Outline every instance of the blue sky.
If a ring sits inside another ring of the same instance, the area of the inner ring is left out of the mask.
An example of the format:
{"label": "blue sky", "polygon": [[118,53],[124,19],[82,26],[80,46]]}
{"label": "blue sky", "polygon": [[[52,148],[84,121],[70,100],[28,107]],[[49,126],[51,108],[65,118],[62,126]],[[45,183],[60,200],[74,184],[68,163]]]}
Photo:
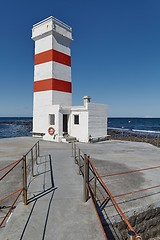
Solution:
{"label": "blue sky", "polygon": [[78,1],[72,0],[43,1],[39,0],[29,0],[25,1],[21,0],[7,0],[0,3],[0,60],[1,68],[0,81],[1,85],[0,90],[0,116],[32,116],[33,86],[33,67],[34,43],[31,39],[31,33],[32,25],[52,15],[62,21],[69,25],[73,28],[72,59],[73,105],[82,105],[82,97],[85,95],[90,95],[93,102],[104,103],[108,104],[110,117],[160,117],[160,13],[160,0],[101,0],[97,1],[85,0]]}

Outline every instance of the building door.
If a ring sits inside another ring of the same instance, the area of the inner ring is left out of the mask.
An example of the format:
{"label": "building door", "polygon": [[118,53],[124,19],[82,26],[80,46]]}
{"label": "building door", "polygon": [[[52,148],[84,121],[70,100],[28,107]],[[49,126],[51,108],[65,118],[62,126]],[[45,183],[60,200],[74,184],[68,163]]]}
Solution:
{"label": "building door", "polygon": [[67,114],[63,114],[63,131],[66,135],[68,132],[68,115]]}

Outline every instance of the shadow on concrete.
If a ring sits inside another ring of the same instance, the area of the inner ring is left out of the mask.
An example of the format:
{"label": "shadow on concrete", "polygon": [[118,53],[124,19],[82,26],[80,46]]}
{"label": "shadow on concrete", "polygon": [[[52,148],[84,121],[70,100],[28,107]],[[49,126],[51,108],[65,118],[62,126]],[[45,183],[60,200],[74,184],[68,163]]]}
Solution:
{"label": "shadow on concrete", "polygon": [[[32,192],[33,196],[27,200],[27,204],[31,203],[35,199],[37,199],[41,197],[54,190],[55,188],[53,172],[52,163],[51,155],[43,155],[45,156],[40,156],[40,159],[47,158],[48,158],[48,161],[43,161],[38,164],[37,171],[38,172],[32,179],[31,178],[28,186],[28,190],[32,182],[35,180],[36,180],[37,177],[39,177],[43,178],[43,189],[42,191],[38,191],[39,192],[36,196],[35,194],[37,191],[36,191]],[[48,177],[50,178],[51,187],[50,187],[46,189],[46,178],[48,183]],[[38,170],[40,166],[43,166],[44,171],[43,169],[41,172]],[[46,168],[47,163],[49,168],[47,171],[47,166]],[[50,176],[47,177],[46,174],[49,174]],[[28,193],[31,194],[31,192]]]}
{"label": "shadow on concrete", "polygon": [[26,231],[32,216],[38,200],[40,198],[51,192],[52,192],[49,202],[46,216],[45,221],[45,222],[43,230],[42,240],[44,240],[46,232],[46,231],[48,220],[50,209],[50,208],[53,198],[55,191],[58,188],[51,188],[50,191],[45,191],[44,194],[38,196],[34,196],[36,197],[31,200],[35,202],[34,203],[31,210],[25,225],[23,229],[22,233],[20,237],[20,240],[22,240]]}
{"label": "shadow on concrete", "polygon": [[49,203],[46,217],[44,227],[42,239],[43,240],[45,239],[46,230],[47,226],[48,220],[50,209],[54,194],[55,191],[55,189],[52,193]]}
{"label": "shadow on concrete", "polygon": [[100,199],[95,199],[92,192],[91,191],[93,201],[98,215],[99,217],[100,222],[101,220],[101,224],[103,228],[104,233],[109,240],[122,240],[123,238],[119,234],[113,225],[108,214],[107,215],[106,207],[108,203],[111,200],[108,198],[103,201],[99,200]]}
{"label": "shadow on concrete", "polygon": [[28,225],[31,217],[34,209],[37,202],[37,200],[36,200],[33,205],[30,213],[27,220],[21,235],[20,238],[20,240],[22,240]]}
{"label": "shadow on concrete", "polygon": [[[39,202],[37,201],[43,198],[43,197],[50,193],[52,193],[48,200],[48,206],[46,210],[46,216],[47,217],[43,217],[43,221],[44,219],[45,218],[44,226],[43,228],[43,224],[41,227],[42,231],[42,240],[46,239],[45,238],[47,225],[50,211],[50,209],[54,194],[57,187],[55,187],[54,180],[52,164],[52,160],[50,154],[48,157],[49,161],[41,162],[39,163],[39,167],[41,164],[45,164],[44,169],[45,167],[45,171],[39,172],[35,177],[35,178],[39,176],[42,178],[44,178],[43,183],[43,189],[42,191],[34,191],[32,192],[33,196],[28,199],[27,204],[34,202],[33,204],[27,220],[23,229],[20,239],[21,240],[23,239],[28,227],[29,227],[29,223],[31,222],[34,211],[36,212],[35,208],[39,208],[39,211],[42,211],[41,210],[37,204]],[[49,181],[51,186],[46,189],[44,189],[44,181],[47,181],[47,183],[49,179]],[[49,170],[46,170],[46,165],[48,162]],[[45,179],[46,177],[46,173],[50,173],[50,175]],[[48,156],[42,156],[46,158]],[[42,176],[43,174],[44,176],[44,177]],[[33,181],[34,180],[30,181],[33,182]],[[37,193],[38,192],[38,194],[34,194]],[[31,192],[30,193],[31,195]]]}
{"label": "shadow on concrete", "polygon": [[[109,215],[107,210],[108,206],[113,207],[113,205],[108,194],[107,193],[100,181],[97,178],[98,183],[96,186],[96,194],[95,191],[95,186],[93,181],[95,177],[91,177],[89,180],[89,184],[90,194],[96,210],[99,220],[103,229],[104,235],[110,240],[123,240],[124,238],[112,222],[111,217]],[[115,209],[118,215],[122,222],[122,219],[115,207]]]}
{"label": "shadow on concrete", "polygon": [[58,188],[56,187],[53,187],[49,188],[46,190],[36,195],[35,195],[29,199],[28,200],[28,204],[29,204],[34,201],[37,200],[42,197],[51,192],[56,190]]}

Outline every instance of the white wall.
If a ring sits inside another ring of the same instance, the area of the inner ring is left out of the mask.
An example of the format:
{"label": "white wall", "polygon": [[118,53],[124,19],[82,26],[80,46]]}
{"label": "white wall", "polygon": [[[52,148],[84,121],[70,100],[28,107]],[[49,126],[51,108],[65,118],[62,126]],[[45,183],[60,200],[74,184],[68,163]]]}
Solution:
{"label": "white wall", "polygon": [[39,39],[35,41],[35,54],[39,54],[39,53],[47,51],[51,49],[52,49],[52,35],[48,35],[50,36],[47,36],[43,38]]}
{"label": "white wall", "polygon": [[[56,105],[47,107],[46,106],[46,110],[45,108],[42,114],[41,112],[41,118],[46,119],[43,122],[43,128],[45,135],[43,138],[45,140],[53,141],[57,141],[62,138],[62,124],[61,126],[62,120],[62,114],[59,113],[59,109],[60,107],[59,105]],[[50,125],[50,121],[49,116],[51,114],[55,114],[55,125]],[[48,132],[49,127],[53,127],[55,130],[55,131],[54,135],[50,135]]]}
{"label": "white wall", "polygon": [[72,39],[72,28],[71,28],[64,23],[53,17],[48,17],[50,18],[45,19],[42,21],[34,25],[32,31],[32,39],[37,40],[41,38],[42,36],[46,36],[50,34],[53,31],[55,31],[61,35],[65,36],[67,38]]}
{"label": "white wall", "polygon": [[[107,135],[107,105],[101,104],[92,103],[88,103],[83,107],[72,107],[71,110],[71,114],[69,119],[70,129],[69,135],[76,137],[78,141],[84,142],[88,142],[90,134],[92,138],[94,138],[103,137]],[[79,115],[79,125],[75,125],[74,122],[74,115]]]}
{"label": "white wall", "polygon": [[33,115],[33,132],[38,132],[42,133],[45,132],[46,120],[46,109],[50,106],[50,102],[52,102],[52,91],[47,91],[43,92],[35,92],[34,95],[33,110],[34,108]]}
{"label": "white wall", "polygon": [[88,103],[89,118],[88,119],[88,134],[92,136],[93,138],[102,137],[106,136],[107,134],[107,105],[104,104]]}
{"label": "white wall", "polygon": [[[86,110],[72,110],[69,120],[70,122],[70,130],[69,134],[72,136],[76,137],[77,139],[78,140],[82,142],[88,142],[88,111]],[[79,125],[74,124],[74,115],[79,115]]]}

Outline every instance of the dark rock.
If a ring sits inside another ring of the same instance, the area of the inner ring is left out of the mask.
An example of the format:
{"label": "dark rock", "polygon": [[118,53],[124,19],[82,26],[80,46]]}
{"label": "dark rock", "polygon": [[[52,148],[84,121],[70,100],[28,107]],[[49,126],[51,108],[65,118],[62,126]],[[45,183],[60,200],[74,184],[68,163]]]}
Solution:
{"label": "dark rock", "polygon": [[136,220],[136,224],[138,224],[143,222],[145,218],[145,213],[141,213],[137,216]]}
{"label": "dark rock", "polygon": [[131,216],[133,217],[130,217],[129,221],[132,227],[134,227],[136,223],[136,216]]}

